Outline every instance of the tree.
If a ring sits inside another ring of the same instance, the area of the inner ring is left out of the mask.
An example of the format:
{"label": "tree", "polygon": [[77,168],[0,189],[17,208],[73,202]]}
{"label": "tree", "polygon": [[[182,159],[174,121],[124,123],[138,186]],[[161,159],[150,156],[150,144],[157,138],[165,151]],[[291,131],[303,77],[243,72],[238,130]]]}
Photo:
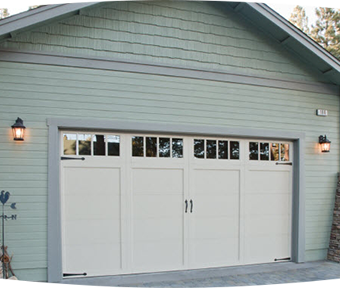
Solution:
{"label": "tree", "polygon": [[315,9],[315,11],[317,18],[316,22],[309,27],[308,22],[308,17],[306,17],[305,9],[300,6],[296,6],[291,14],[289,21],[299,28],[305,33],[312,38],[323,47],[332,54],[336,57],[340,59],[340,9],[326,8],[320,7]]}
{"label": "tree", "polygon": [[33,0],[33,2],[29,5],[28,9],[34,9],[44,5],[59,1],[62,1],[60,0]]}
{"label": "tree", "polygon": [[0,19],[2,19],[9,16],[8,9],[6,8],[0,8]]}
{"label": "tree", "polygon": [[312,24],[311,37],[322,46],[336,57],[340,58],[340,10],[336,10],[332,8],[326,8],[320,7],[315,9],[315,12],[318,18],[314,26]]}
{"label": "tree", "polygon": [[294,8],[294,9],[290,16],[290,17],[289,21],[302,30],[304,33],[309,34],[308,18],[306,15],[305,9],[302,7],[298,5]]}

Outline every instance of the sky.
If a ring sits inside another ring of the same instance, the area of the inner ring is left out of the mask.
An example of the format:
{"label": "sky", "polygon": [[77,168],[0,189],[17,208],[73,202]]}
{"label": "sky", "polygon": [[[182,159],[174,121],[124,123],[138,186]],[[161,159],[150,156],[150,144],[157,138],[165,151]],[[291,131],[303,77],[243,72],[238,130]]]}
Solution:
{"label": "sky", "polygon": [[[278,0],[264,0],[266,4],[267,4],[276,11],[283,16],[288,19],[295,6],[298,5],[303,6],[306,10],[307,15],[309,18],[310,22],[314,22],[313,19],[315,19],[314,12],[314,7],[331,7],[340,9],[340,1],[330,0],[322,0],[324,1],[316,0],[284,0],[286,1]],[[85,2],[88,0],[66,0],[62,1],[54,0],[0,0],[0,8],[8,8],[10,15],[12,15],[28,10],[28,6],[38,5],[51,4],[70,3],[81,2]],[[244,0],[237,0],[241,2],[247,2]],[[92,2],[91,0],[87,2]]]}

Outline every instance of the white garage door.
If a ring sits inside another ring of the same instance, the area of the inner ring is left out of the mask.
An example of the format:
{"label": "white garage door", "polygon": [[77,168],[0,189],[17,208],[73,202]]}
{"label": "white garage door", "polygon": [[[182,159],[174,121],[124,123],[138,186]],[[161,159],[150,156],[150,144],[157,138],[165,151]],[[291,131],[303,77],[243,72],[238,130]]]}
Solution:
{"label": "white garage door", "polygon": [[111,133],[65,132],[61,134],[61,157],[63,276],[92,276],[175,270],[273,262],[277,260],[291,258],[292,167],[291,163],[292,145],[288,142],[176,136]]}

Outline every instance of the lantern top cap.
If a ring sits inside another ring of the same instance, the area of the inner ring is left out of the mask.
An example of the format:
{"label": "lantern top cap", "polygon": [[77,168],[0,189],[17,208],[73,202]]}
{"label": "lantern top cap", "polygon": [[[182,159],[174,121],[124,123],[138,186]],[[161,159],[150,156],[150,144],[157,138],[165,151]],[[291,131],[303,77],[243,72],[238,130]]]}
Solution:
{"label": "lantern top cap", "polygon": [[16,121],[11,127],[14,128],[25,128],[23,129],[27,128],[23,125],[23,121],[19,116]]}
{"label": "lantern top cap", "polygon": [[330,143],[332,142],[328,139],[327,138],[326,134],[325,136],[320,135],[319,138],[319,143]]}

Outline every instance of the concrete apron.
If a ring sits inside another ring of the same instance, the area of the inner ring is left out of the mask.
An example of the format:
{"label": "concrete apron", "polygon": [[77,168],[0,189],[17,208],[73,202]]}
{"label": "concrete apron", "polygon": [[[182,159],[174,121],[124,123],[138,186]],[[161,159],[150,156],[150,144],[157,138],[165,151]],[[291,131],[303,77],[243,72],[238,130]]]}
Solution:
{"label": "concrete apron", "polygon": [[[265,264],[242,266],[179,271],[138,274],[114,276],[91,277],[79,278],[65,279],[60,283],[69,284],[104,286],[123,286],[164,287],[175,286],[182,287],[186,285],[191,287],[200,286],[228,286],[273,284],[322,280],[333,279],[340,278],[340,264],[328,261],[319,261],[315,262],[308,262],[299,264],[291,262],[286,262]],[[266,279],[265,272],[270,275],[277,274],[277,279]],[[294,271],[295,276],[290,279],[288,271]],[[251,279],[258,279],[258,275],[262,276],[258,283],[254,283]],[[228,277],[233,277],[233,281],[229,281]],[[235,282],[235,275],[240,283]],[[299,277],[299,272],[304,277]],[[327,270],[327,274],[322,272]],[[285,277],[279,274],[283,273]],[[318,277],[314,277],[317,273]]]}

